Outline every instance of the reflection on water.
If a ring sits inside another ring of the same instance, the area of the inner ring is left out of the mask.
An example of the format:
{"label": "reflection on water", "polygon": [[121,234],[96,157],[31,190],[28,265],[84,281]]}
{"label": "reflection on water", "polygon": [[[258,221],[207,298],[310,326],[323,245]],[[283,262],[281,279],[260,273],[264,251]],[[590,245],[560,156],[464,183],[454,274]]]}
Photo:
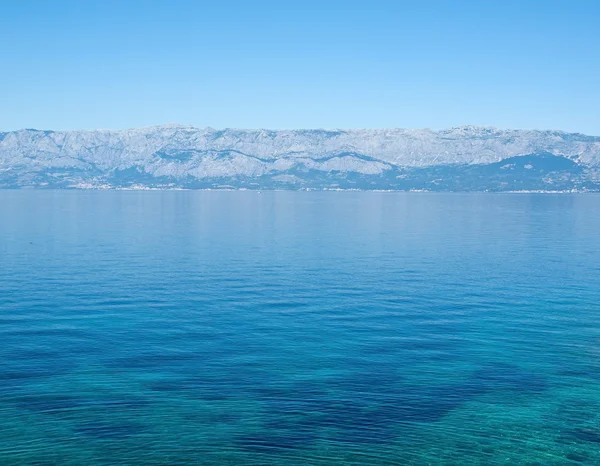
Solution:
{"label": "reflection on water", "polygon": [[0,195],[0,458],[10,464],[600,464],[600,197],[593,195],[448,195],[384,193],[126,192],[2,191]]}

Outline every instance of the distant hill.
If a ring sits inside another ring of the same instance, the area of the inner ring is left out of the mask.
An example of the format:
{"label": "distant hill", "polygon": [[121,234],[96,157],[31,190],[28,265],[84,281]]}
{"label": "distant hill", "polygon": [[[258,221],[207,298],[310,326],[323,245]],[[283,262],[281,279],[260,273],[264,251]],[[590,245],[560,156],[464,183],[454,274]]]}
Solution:
{"label": "distant hill", "polygon": [[332,189],[461,191],[518,191],[525,190],[558,191],[600,191],[600,137],[556,131],[512,130],[467,126],[438,131],[398,129],[343,130],[257,130],[197,128],[178,125],[163,125],[153,127],[116,131],[103,130],[85,131],[43,131],[30,129],[0,133],[0,188],[95,188]]}

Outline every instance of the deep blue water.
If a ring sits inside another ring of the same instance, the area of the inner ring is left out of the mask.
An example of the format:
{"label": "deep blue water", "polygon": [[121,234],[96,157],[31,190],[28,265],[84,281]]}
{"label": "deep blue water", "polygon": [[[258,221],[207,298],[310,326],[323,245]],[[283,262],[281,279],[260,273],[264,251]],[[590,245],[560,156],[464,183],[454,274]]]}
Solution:
{"label": "deep blue water", "polygon": [[314,192],[150,192],[0,191],[0,463],[25,465],[138,464],[369,464],[600,464],[600,195],[529,195]]}

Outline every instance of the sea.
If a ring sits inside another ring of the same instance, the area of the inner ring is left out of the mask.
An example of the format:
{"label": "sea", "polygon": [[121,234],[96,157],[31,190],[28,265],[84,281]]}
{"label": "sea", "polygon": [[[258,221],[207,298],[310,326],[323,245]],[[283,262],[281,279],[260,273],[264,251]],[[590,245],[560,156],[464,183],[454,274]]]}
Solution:
{"label": "sea", "polygon": [[600,195],[590,194],[544,194],[337,192],[0,190],[0,465],[549,465],[600,464]]}

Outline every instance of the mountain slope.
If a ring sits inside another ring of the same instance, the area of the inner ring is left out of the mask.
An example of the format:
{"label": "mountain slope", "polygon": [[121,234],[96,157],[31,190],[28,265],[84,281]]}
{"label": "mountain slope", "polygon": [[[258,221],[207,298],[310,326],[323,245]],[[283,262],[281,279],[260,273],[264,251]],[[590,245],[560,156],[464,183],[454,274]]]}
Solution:
{"label": "mountain slope", "polygon": [[0,133],[0,187],[96,187],[273,188],[322,188],[461,190],[600,190],[600,137],[554,131],[503,130],[468,126],[439,131],[391,129],[371,130],[226,130],[202,129],[177,125],[162,126],[118,131],[48,131],[28,130]]}

